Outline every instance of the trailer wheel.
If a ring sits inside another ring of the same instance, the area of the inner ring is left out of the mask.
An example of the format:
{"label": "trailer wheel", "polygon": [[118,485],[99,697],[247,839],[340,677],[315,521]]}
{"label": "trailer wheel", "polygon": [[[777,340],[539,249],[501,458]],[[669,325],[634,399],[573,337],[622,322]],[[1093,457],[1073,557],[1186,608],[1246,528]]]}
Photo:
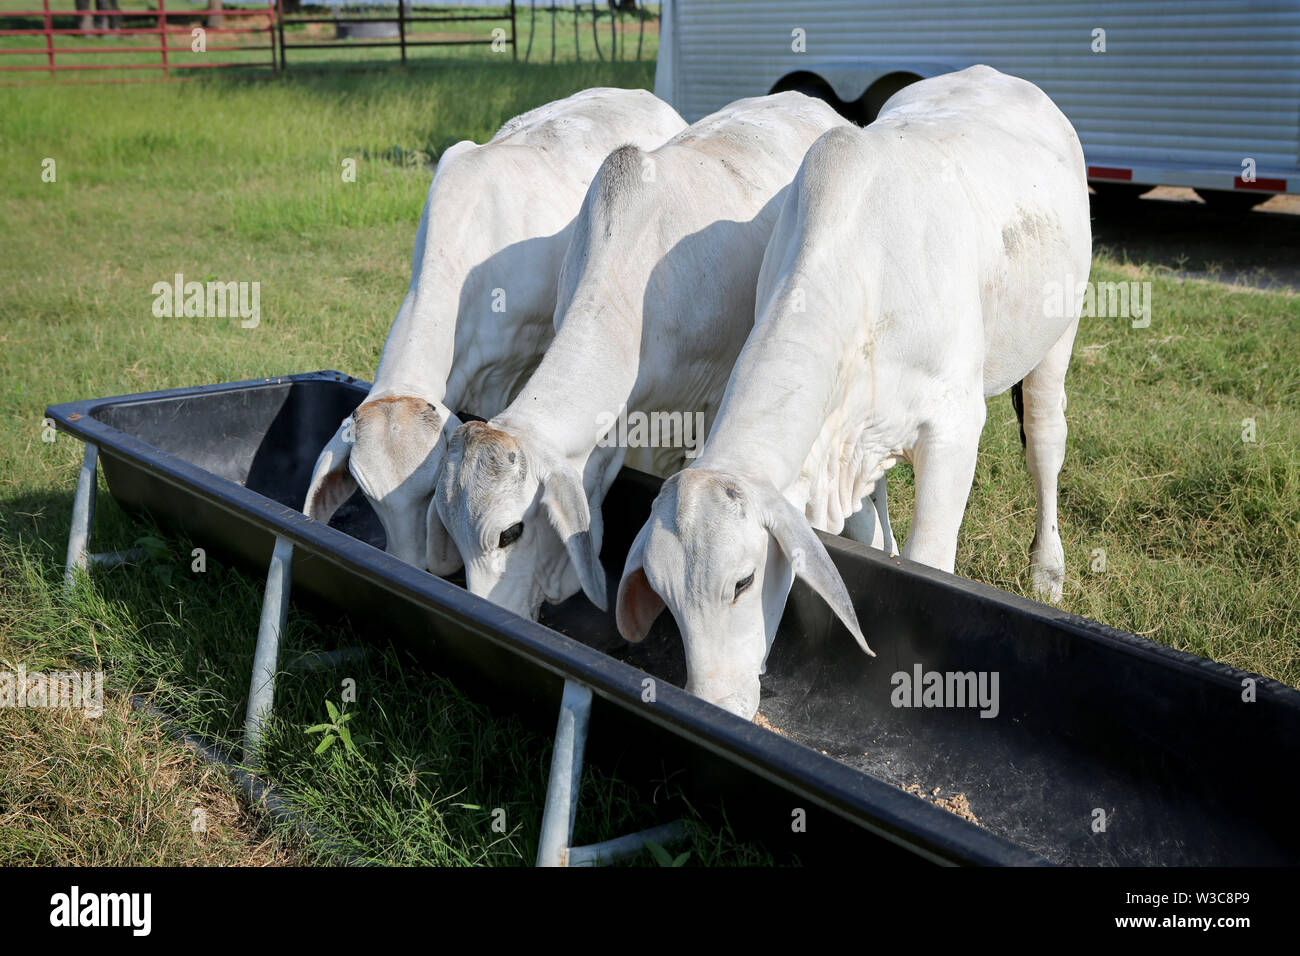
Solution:
{"label": "trailer wheel", "polygon": [[771,94],[793,91],[824,101],[842,116],[853,121],[858,121],[854,109],[854,104],[847,104],[840,100],[828,83],[815,74],[805,72],[788,75],[777,82],[769,92]]}
{"label": "trailer wheel", "polygon": [[858,121],[864,125],[874,122],[884,104],[896,93],[921,79],[918,74],[906,72],[896,72],[879,78],[857,101]]}
{"label": "trailer wheel", "polygon": [[1272,194],[1248,191],[1211,190],[1207,189],[1196,191],[1211,210],[1231,215],[1244,214],[1271,198]]}

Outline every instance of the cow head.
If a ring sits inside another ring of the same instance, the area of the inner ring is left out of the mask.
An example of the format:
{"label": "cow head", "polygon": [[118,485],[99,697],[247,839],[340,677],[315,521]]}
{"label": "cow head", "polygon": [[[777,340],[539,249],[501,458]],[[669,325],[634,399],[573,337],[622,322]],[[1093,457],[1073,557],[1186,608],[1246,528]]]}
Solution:
{"label": "cow head", "polygon": [[388,552],[402,560],[440,575],[452,573],[461,566],[459,555],[440,527],[430,531],[426,519],[450,431],[460,423],[445,407],[406,395],[364,401],[346,420],[317,459],[303,512],[326,523],[342,503],[359,487],[370,502],[385,531]]}
{"label": "cow head", "polygon": [[491,423],[472,422],[462,425],[452,437],[429,517],[429,526],[443,525],[464,559],[468,589],[520,614],[536,620],[543,600],[556,604],[581,590],[602,610],[606,606],[604,573],[599,561],[600,531],[598,512],[594,524],[579,471],[568,461],[546,452],[537,441],[529,441]]}
{"label": "cow head", "polygon": [[759,706],[760,678],[795,575],[806,581],[830,606],[866,652],[874,655],[864,640],[845,585],[809,523],[774,487],[721,472],[689,468],[666,481],[629,553],[617,595],[617,624],[624,639],[638,643],[665,606],[671,610],[683,638],[688,671],[687,690],[747,720],[753,717]]}

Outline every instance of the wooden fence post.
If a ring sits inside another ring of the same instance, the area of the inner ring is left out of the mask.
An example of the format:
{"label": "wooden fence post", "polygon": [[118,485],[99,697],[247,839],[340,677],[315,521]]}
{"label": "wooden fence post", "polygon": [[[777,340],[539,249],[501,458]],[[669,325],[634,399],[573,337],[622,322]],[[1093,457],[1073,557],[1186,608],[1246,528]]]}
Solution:
{"label": "wooden fence post", "polygon": [[282,74],[287,73],[287,58],[284,34],[284,11],[283,6],[284,0],[274,0],[277,14],[278,30],[280,53],[280,71]]}
{"label": "wooden fence post", "polygon": [[51,80],[55,79],[55,57],[52,28],[52,18],[50,8],[49,0],[43,0],[44,22],[48,62]]}
{"label": "wooden fence post", "polygon": [[160,42],[162,66],[165,77],[170,78],[168,62],[168,40],[165,5],[165,0],[158,0],[158,31],[160,35]]}
{"label": "wooden fence post", "polygon": [[406,67],[406,32],[405,9],[405,0],[398,0],[398,21],[399,29],[400,61],[402,66]]}

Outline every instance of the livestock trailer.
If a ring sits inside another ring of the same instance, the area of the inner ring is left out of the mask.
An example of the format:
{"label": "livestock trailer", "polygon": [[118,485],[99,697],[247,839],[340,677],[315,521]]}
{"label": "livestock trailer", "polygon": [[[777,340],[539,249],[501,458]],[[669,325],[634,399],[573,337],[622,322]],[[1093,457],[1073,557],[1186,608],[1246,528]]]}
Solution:
{"label": "livestock trailer", "polygon": [[[46,410],[59,428],[87,443],[69,542],[69,570],[111,563],[87,552],[98,467],[120,505],[179,529],[212,552],[268,577],[249,705],[254,719],[277,670],[274,643],[288,595],[385,638],[402,640],[469,694],[557,732],[538,861],[574,864],[604,857],[604,851],[570,846],[588,724],[592,757],[644,782],[667,767],[683,772],[700,804],[725,807],[738,832],[810,862],[819,858],[958,864],[1206,865],[1300,863],[1300,827],[1288,797],[1300,787],[1300,691],[826,533],[820,537],[841,573],[878,657],[864,656],[819,596],[796,581],[763,681],[762,724],[746,721],[684,692],[684,653],[671,614],[662,614],[642,644],[624,644],[611,617],[579,594],[531,622],[384,552],[384,531],[363,496],[357,494],[325,525],[299,512],[318,451],[370,390],[368,384],[336,372],[317,373],[72,402]],[[604,503],[603,561],[612,595],[628,550],[648,512],[660,480],[625,469]],[[930,701],[931,675],[971,675],[981,692],[964,701]]]}
{"label": "livestock trailer", "polygon": [[1136,194],[1156,185],[1193,187],[1210,203],[1248,208],[1276,193],[1300,192],[1300,5],[1293,0],[1053,0],[796,0],[665,0],[655,92],[692,122],[738,98],[794,89],[823,97],[851,119],[864,124],[873,120],[888,97],[911,82],[982,63],[1030,81],[1044,90],[1071,121],[1081,138],[1091,183],[1101,191]]}

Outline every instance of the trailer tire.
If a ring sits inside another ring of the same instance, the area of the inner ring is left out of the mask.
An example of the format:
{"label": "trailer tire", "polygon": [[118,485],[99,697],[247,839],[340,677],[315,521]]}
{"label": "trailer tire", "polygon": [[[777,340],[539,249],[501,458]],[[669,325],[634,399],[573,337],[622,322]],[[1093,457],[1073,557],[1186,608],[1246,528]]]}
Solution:
{"label": "trailer tire", "polygon": [[918,74],[907,72],[894,72],[879,78],[867,89],[857,101],[858,122],[865,126],[875,121],[884,104],[896,93],[921,79]]}
{"label": "trailer tire", "polygon": [[793,91],[821,100],[829,105],[842,116],[856,122],[857,118],[853,104],[847,104],[840,100],[828,83],[815,74],[807,73],[796,73],[787,76],[778,81],[768,93],[773,94]]}

